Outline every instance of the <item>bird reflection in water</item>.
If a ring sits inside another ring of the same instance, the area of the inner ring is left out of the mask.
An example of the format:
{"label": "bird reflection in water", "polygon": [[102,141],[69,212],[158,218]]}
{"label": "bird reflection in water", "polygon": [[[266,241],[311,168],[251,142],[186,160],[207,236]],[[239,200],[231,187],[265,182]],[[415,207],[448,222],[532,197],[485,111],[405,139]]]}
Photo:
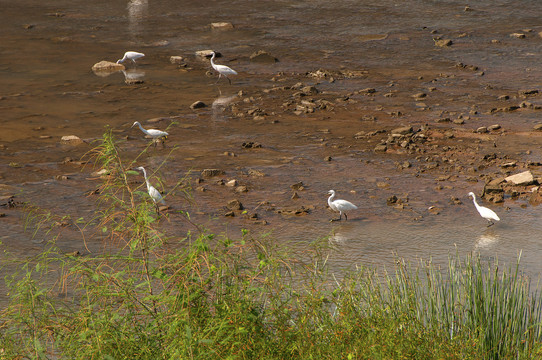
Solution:
{"label": "bird reflection in water", "polygon": [[500,235],[495,232],[494,229],[487,229],[486,231],[477,238],[475,245],[475,249],[488,249],[494,246],[498,241],[500,237]]}
{"label": "bird reflection in water", "polygon": [[225,120],[224,112],[227,106],[234,100],[239,96],[236,94],[228,96],[220,94],[220,96],[215,99],[212,104],[212,119],[215,121],[221,121]]}
{"label": "bird reflection in water", "polygon": [[127,70],[122,70],[123,75],[124,73],[125,79],[125,83],[128,84],[134,84],[143,83],[144,81],[143,79],[145,75],[145,71],[140,70],[136,69],[129,69]]}
{"label": "bird reflection in water", "polygon": [[345,234],[337,232],[328,237],[328,241],[330,245],[341,245],[345,244],[348,240],[348,238]]}

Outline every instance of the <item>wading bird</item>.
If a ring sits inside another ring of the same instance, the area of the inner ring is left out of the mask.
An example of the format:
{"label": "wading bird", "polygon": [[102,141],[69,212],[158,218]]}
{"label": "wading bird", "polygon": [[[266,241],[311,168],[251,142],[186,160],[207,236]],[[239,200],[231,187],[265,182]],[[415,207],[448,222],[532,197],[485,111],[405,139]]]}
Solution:
{"label": "wading bird", "polygon": [[117,60],[117,64],[122,63],[127,60],[131,60],[135,65],[136,63],[135,59],[136,60],[145,56],[143,53],[141,53],[133,51],[128,51],[127,53],[126,51],[122,59]]}
{"label": "wading bird", "polygon": [[353,204],[348,201],[340,199],[334,200],[333,200],[335,196],[335,191],[333,190],[329,190],[328,193],[330,196],[328,199],[328,204],[329,206],[332,210],[340,213],[340,215],[339,219],[333,219],[330,221],[338,221],[342,220],[342,215],[344,212],[345,218],[345,220],[347,220],[347,216],[346,211],[357,209],[357,206]]}
{"label": "wading bird", "polygon": [[155,146],[156,146],[156,142],[160,139],[163,145],[165,140],[169,134],[167,132],[155,129],[144,129],[141,124],[137,121],[135,121],[132,126],[132,128],[137,125],[138,125],[141,131],[152,138],[155,142]]}
{"label": "wading bird", "polygon": [[488,220],[489,224],[487,225],[488,227],[494,224],[492,220],[499,221],[500,219],[494,211],[486,207],[478,205],[475,194],[472,192],[468,192],[468,196],[472,197],[473,201],[474,204],[481,217],[482,217],[487,220]]}
{"label": "wading bird", "polygon": [[139,167],[135,169],[138,170],[142,171],[144,176],[148,192],[150,196],[155,204],[157,210],[158,212],[158,203],[163,204],[161,205],[166,205],[166,204],[162,196],[158,190],[151,185],[150,184],[145,170],[144,167]]}
{"label": "wading bird", "polygon": [[216,83],[214,84],[218,83],[219,79],[223,75],[229,82],[231,86],[231,81],[228,77],[228,75],[237,75],[237,72],[229,67],[228,66],[215,64],[214,61],[216,54],[215,52],[212,52],[212,56],[210,61],[213,68],[215,70],[219,73],[219,76]]}

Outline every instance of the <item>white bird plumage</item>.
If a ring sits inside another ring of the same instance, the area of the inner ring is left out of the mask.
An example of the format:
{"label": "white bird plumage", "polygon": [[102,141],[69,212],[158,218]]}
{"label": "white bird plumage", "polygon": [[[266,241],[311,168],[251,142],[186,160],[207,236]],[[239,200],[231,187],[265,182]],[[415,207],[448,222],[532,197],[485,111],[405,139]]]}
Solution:
{"label": "white bird plumage", "polygon": [[118,60],[117,63],[117,64],[122,63],[127,60],[131,60],[134,64],[136,64],[136,60],[145,56],[143,53],[132,51],[128,51],[124,54],[123,58]]}
{"label": "white bird plumage", "polygon": [[343,212],[345,216],[345,220],[347,220],[347,216],[346,211],[353,210],[357,209],[357,206],[348,201],[340,199],[334,200],[333,200],[335,196],[335,191],[333,190],[329,190],[328,193],[330,195],[328,199],[328,204],[329,206],[332,210],[340,213],[340,215],[339,219],[333,219],[332,221],[340,220],[343,218],[342,217]]}
{"label": "white bird plumage", "polygon": [[155,140],[160,139],[162,139],[162,143],[164,138],[165,140],[169,134],[167,132],[155,129],[144,129],[141,124],[137,121],[135,121],[132,126],[133,127],[137,125],[138,125],[141,131]]}
{"label": "white bird plumage", "polygon": [[481,217],[485,219],[489,222],[488,227],[494,224],[492,220],[499,221],[500,221],[500,219],[496,213],[492,210],[486,207],[478,205],[475,194],[472,192],[468,192],[468,196],[472,197],[473,201],[474,204]]}
{"label": "white bird plumage", "polygon": [[166,204],[160,192],[150,184],[145,170],[144,167],[139,167],[135,169],[142,171],[144,176],[148,192],[150,196],[155,204],[159,203],[163,205],[167,205]]}
{"label": "white bird plumage", "polygon": [[228,75],[237,75],[237,72],[229,67],[224,65],[215,64],[214,61],[216,54],[215,52],[212,52],[212,56],[210,61],[213,68],[215,70],[219,73],[219,76],[216,83],[218,83],[219,79],[223,75],[229,82],[231,86],[231,81],[228,77]]}

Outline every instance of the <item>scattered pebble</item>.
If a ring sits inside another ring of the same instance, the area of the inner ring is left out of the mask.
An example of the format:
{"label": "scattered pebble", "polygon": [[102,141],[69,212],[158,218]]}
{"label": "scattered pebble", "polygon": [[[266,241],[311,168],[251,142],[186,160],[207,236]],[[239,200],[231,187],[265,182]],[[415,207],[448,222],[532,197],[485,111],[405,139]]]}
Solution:
{"label": "scattered pebble", "polygon": [[201,176],[205,178],[213,177],[218,176],[225,175],[225,171],[218,169],[205,169],[201,172]]}
{"label": "scattered pebble", "polygon": [[210,24],[211,29],[225,30],[229,30],[234,28],[233,24],[229,22],[215,22]]}
{"label": "scattered pebble", "polygon": [[84,141],[77,136],[73,135],[69,135],[65,136],[62,136],[61,140],[61,143],[71,145],[78,145],[84,143]]}
{"label": "scattered pebble", "polygon": [[204,102],[200,101],[197,101],[190,105],[191,110],[192,109],[196,109],[203,108],[207,106]]}

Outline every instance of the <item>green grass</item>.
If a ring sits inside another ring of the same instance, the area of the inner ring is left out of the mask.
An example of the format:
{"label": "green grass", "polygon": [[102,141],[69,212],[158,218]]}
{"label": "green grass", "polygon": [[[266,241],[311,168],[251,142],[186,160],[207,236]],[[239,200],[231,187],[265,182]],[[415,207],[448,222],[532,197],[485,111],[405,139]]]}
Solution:
{"label": "green grass", "polygon": [[[301,254],[294,254],[264,237],[254,237],[246,230],[233,240],[201,231],[167,238],[160,230],[160,219],[147,193],[131,186],[130,180],[132,163],[124,167],[114,140],[109,132],[93,154],[96,165],[107,169],[110,176],[104,179],[96,217],[89,226],[117,246],[107,253],[76,256],[62,254],[52,242],[40,255],[22,262],[17,273],[6,277],[11,302],[0,312],[0,359],[389,359],[529,359],[541,357],[541,297],[521,273],[519,264],[501,269],[498,263],[485,263],[473,254],[464,258],[452,256],[444,270],[428,262],[413,266],[398,259],[396,270],[388,275],[362,266],[340,274],[331,274],[326,264],[327,249],[323,242],[314,242]],[[39,231],[50,230],[43,223],[55,218],[46,211],[42,217],[38,209],[32,208],[28,226]],[[181,179],[173,191],[189,191]],[[186,221],[190,221],[188,214],[180,213]]]}

